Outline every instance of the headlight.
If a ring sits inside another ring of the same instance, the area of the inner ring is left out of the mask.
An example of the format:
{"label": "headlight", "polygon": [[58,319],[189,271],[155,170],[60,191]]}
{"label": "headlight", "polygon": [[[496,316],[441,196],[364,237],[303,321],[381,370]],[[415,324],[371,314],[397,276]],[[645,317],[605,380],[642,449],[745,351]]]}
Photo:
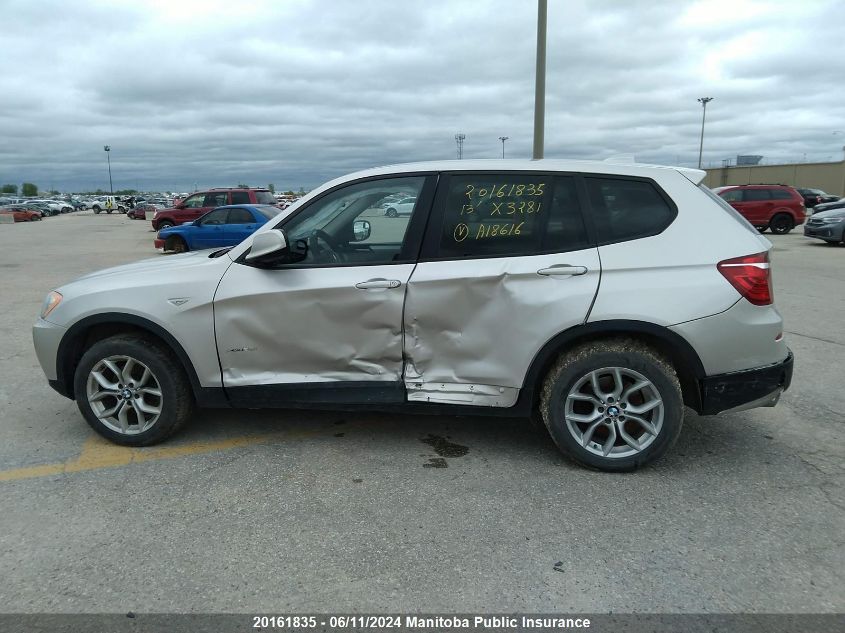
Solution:
{"label": "headlight", "polygon": [[821,219],[822,223],[827,224],[834,224],[845,221],[845,217],[838,217],[834,218],[823,218]]}
{"label": "headlight", "polygon": [[53,291],[48,294],[43,303],[40,316],[44,319],[62,302],[63,297],[58,291]]}

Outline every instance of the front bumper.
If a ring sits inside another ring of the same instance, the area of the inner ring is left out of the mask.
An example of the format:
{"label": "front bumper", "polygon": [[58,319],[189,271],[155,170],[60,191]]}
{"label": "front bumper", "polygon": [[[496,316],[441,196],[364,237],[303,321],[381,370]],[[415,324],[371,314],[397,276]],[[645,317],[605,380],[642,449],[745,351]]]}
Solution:
{"label": "front bumper", "polygon": [[703,415],[711,415],[730,410],[736,411],[759,406],[774,406],[782,392],[788,389],[791,383],[794,360],[793,353],[789,351],[787,358],[781,362],[753,369],[705,377],[700,382],[701,408],[699,412]]}
{"label": "front bumper", "polygon": [[835,224],[813,225],[804,225],[804,236],[809,237],[833,241],[841,241],[843,236],[843,231],[845,231],[845,224],[841,223]]}

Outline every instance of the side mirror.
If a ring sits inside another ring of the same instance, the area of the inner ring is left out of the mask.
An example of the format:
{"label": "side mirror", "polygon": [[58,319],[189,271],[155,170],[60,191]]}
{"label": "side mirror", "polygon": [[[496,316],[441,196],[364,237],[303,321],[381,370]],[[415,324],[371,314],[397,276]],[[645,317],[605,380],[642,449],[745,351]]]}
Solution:
{"label": "side mirror", "polygon": [[249,262],[271,265],[293,263],[303,260],[307,252],[307,247],[303,241],[297,241],[292,248],[283,229],[274,229],[255,235],[251,247],[244,259]]}
{"label": "side mirror", "polygon": [[365,220],[356,220],[353,224],[353,242],[359,242],[367,240],[371,234],[371,225],[369,221]]}

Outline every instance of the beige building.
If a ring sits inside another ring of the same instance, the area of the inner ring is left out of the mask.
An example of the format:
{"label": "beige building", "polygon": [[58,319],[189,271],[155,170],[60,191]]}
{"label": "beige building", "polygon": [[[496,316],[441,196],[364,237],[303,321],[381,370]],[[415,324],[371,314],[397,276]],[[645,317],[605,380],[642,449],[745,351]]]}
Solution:
{"label": "beige building", "polygon": [[784,164],[778,165],[734,166],[708,169],[704,183],[710,188],[728,185],[751,184],[783,184],[795,187],[817,188],[834,195],[845,196],[845,160],[836,162]]}

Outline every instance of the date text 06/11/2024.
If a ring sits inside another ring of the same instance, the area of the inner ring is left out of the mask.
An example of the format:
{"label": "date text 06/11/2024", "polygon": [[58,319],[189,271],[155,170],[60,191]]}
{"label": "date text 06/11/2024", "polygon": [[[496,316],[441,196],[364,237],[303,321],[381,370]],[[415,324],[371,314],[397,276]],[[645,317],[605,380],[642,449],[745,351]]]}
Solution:
{"label": "date text 06/11/2024", "polygon": [[592,625],[588,618],[528,616],[515,617],[511,616],[403,616],[346,615],[336,616],[286,616],[252,616],[253,628],[260,629],[270,628],[305,629],[328,626],[335,629],[360,628],[434,629],[447,628],[485,629],[520,628],[587,629]]}

